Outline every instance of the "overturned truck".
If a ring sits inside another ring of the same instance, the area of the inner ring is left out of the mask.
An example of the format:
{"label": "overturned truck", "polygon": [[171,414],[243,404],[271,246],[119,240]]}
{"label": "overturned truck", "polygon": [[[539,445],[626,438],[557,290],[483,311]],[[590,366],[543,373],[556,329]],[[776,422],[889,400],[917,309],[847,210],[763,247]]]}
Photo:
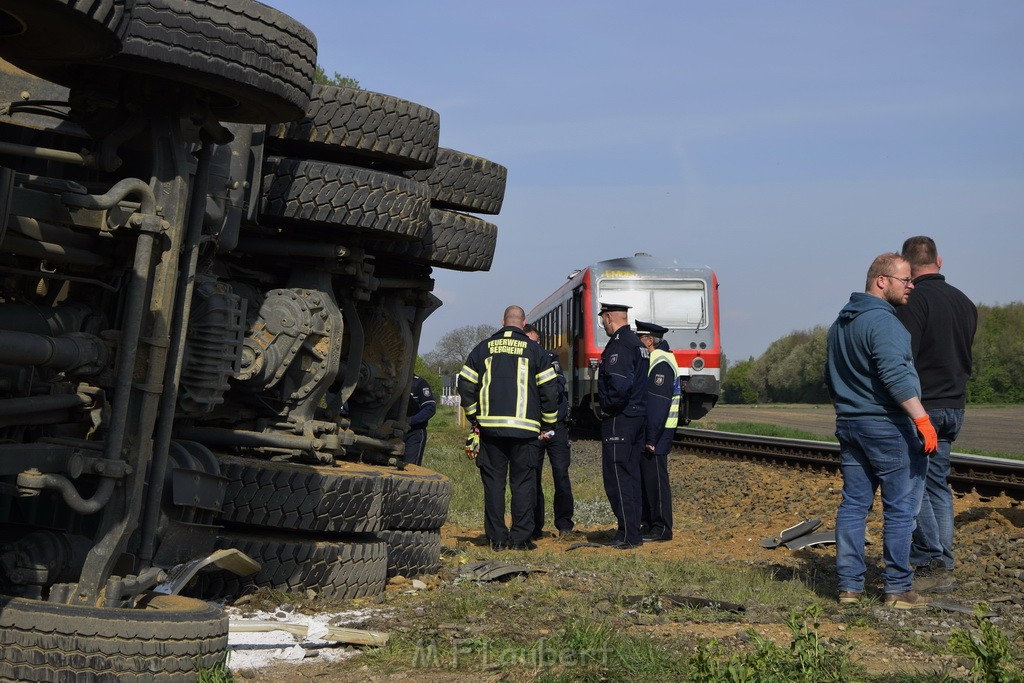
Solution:
{"label": "overturned truck", "polygon": [[[409,391],[422,323],[441,303],[432,293],[431,269],[485,270],[490,267],[498,228],[474,215],[500,212],[506,169],[478,156],[438,147],[439,115],[425,106],[373,92],[313,84],[317,46],[308,28],[253,0],[0,0],[0,489],[0,678],[31,680],[187,680],[223,660],[228,626],[222,611],[197,598],[228,596],[253,585],[346,598],[381,592],[388,577],[436,572],[451,483],[441,474],[401,463]],[[256,560],[251,569],[233,572],[196,570],[227,551]]]}

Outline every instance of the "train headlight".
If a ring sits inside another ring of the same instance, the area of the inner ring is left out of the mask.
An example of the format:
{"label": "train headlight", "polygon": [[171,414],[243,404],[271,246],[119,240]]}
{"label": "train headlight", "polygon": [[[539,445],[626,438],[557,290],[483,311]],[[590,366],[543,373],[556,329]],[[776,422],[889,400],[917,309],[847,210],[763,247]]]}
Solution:
{"label": "train headlight", "polygon": [[704,369],[705,365],[704,359],[700,357],[696,357],[691,364],[691,368],[696,371],[700,371]]}

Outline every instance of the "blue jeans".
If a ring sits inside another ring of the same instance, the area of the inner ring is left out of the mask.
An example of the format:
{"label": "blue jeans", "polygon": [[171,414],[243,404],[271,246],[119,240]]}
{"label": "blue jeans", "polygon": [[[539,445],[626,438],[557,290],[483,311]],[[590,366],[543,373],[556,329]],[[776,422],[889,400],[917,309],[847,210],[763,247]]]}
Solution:
{"label": "blue jeans", "polygon": [[908,418],[897,423],[868,419],[837,420],[836,435],[839,440],[843,481],[842,498],[836,518],[836,560],[839,592],[864,592],[866,517],[872,506],[876,491],[881,488],[883,523],[883,551],[884,567],[882,574],[885,594],[905,593],[911,590],[914,573],[909,560],[911,541],[917,514],[921,504],[927,460],[921,451],[922,446],[912,422]]}
{"label": "blue jeans", "polygon": [[953,547],[954,523],[953,496],[948,481],[952,443],[957,437],[964,421],[964,409],[946,408],[929,410],[928,414],[938,434],[938,450],[928,460],[924,494],[913,538],[910,559],[912,565],[919,567],[926,566],[935,561],[941,561],[945,568],[950,570],[954,567]]}

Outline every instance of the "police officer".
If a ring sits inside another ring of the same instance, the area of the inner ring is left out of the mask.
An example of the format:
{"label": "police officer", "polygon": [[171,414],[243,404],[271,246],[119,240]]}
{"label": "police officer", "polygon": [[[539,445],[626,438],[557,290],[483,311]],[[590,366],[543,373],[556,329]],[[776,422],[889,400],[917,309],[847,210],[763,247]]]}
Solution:
{"label": "police officer", "polygon": [[[541,482],[545,450],[550,462],[554,487],[553,502],[554,524],[560,535],[570,534],[574,529],[573,515],[574,511],[574,501],[569,473],[571,454],[567,422],[568,416],[568,401],[566,387],[566,380],[562,372],[557,354],[548,350],[544,350],[550,364],[555,371],[558,389],[557,420],[553,435],[547,440],[537,440],[535,444],[539,447],[537,477],[537,500],[535,510],[535,523],[534,538],[541,538],[545,518],[544,494]],[[534,325],[527,323],[524,328],[524,333],[532,340],[539,343],[540,339],[539,332]]]}
{"label": "police officer", "polygon": [[645,401],[649,362],[647,350],[630,327],[628,321],[628,305],[602,303],[599,312],[600,319],[606,333],[610,338],[603,352],[598,379],[598,398],[602,416],[602,470],[605,490],[618,524],[617,533],[611,546],[620,549],[634,548],[642,544],[640,525],[642,503],[640,461],[643,445],[646,408]]}
{"label": "police officer", "polygon": [[[557,384],[555,374],[541,346],[528,338],[523,331],[525,313],[520,306],[509,306],[504,313],[502,327],[490,337],[480,342],[468,356],[458,378],[458,390],[466,418],[480,434],[480,451],[475,461],[480,470],[484,493],[485,534],[493,549],[533,550],[537,547],[533,542],[538,454],[533,442],[539,438],[548,439],[557,419]],[[506,526],[504,517],[506,479],[511,490],[511,530]]]}
{"label": "police officer", "polygon": [[426,441],[426,428],[429,421],[436,413],[436,400],[429,385],[423,378],[414,374],[410,391],[410,396],[407,409],[407,420],[409,424],[409,428],[405,435],[405,451],[403,457],[403,461],[408,464],[421,465]]}
{"label": "police officer", "polygon": [[672,539],[672,504],[668,470],[668,455],[678,423],[679,400],[681,393],[678,366],[668,344],[663,338],[668,329],[655,323],[636,321],[637,336],[649,351],[649,372],[647,380],[645,446],[640,462],[642,497],[643,501],[642,524],[646,531],[642,538],[646,541],[666,541]]}

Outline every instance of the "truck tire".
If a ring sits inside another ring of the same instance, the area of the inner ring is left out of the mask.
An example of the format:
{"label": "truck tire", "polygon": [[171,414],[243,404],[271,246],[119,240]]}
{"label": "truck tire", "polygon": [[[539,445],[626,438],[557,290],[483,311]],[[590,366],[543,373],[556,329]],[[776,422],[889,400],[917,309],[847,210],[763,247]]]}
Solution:
{"label": "truck tire", "polygon": [[440,208],[486,214],[499,214],[502,205],[508,170],[503,166],[483,158],[446,148],[439,148],[432,169],[406,172],[407,177],[426,183],[431,189],[432,206]]}
{"label": "truck tire", "polygon": [[41,681],[136,681],[197,681],[201,669],[209,669],[224,663],[227,646],[228,618],[222,610],[199,600],[180,596],[151,594],[144,597],[137,609],[101,608],[59,604],[19,598],[0,598],[0,680]]}
{"label": "truck tire", "polygon": [[400,576],[410,578],[437,573],[440,569],[441,536],[438,530],[415,531],[409,530],[383,530],[376,535],[387,543],[387,577]]}
{"label": "truck tire", "polygon": [[393,530],[437,530],[446,522],[451,497],[452,487],[451,481],[444,475],[419,466],[409,465],[402,470],[389,471],[385,477],[382,516],[382,528]]}
{"label": "truck tire", "polygon": [[134,8],[123,39],[122,52],[103,65],[160,76],[173,81],[188,83],[209,91],[213,96],[211,108],[221,120],[249,123],[270,123],[297,119],[306,111],[315,73],[316,39],[310,30],[284,13],[252,0],[134,0]]}
{"label": "truck tire", "polygon": [[425,237],[413,242],[386,242],[374,241],[370,246],[372,250],[394,256],[400,256],[431,266],[460,271],[487,271],[491,267],[497,239],[497,226],[481,219],[452,211],[431,208],[430,213],[430,227]]}
{"label": "truck tire", "polygon": [[385,541],[372,537],[348,541],[321,541],[303,538],[288,539],[279,537],[222,533],[217,542],[218,548],[236,548],[261,563],[261,569],[252,577],[240,577],[223,572],[204,577],[200,587],[203,595],[223,597],[236,595],[254,587],[267,587],[285,592],[302,593],[311,589],[325,597],[342,600],[381,594],[387,580],[387,547]]}
{"label": "truck tire", "polygon": [[428,108],[402,99],[369,91],[325,85],[315,85],[304,117],[295,122],[270,126],[267,130],[268,149],[291,156],[366,165],[383,162],[397,170],[431,168],[437,152],[440,124],[440,114]]}
{"label": "truck tire", "polygon": [[321,466],[269,461],[220,454],[221,473],[228,481],[225,498],[219,518],[224,523],[277,529],[339,533],[360,533],[377,531],[382,528],[382,504],[385,479],[377,469],[340,461],[334,466]]}
{"label": "truck tire", "polygon": [[416,239],[422,237],[429,228],[430,199],[426,185],[403,177],[369,169],[318,161],[268,157],[265,162],[260,223],[276,227],[288,225],[315,229],[309,237],[321,235],[323,228],[336,228],[361,232],[387,233],[389,238]]}
{"label": "truck tire", "polygon": [[122,34],[127,23],[126,0],[5,0],[0,9],[0,52],[5,58],[31,72],[33,65],[60,65],[104,58],[120,51]]}

